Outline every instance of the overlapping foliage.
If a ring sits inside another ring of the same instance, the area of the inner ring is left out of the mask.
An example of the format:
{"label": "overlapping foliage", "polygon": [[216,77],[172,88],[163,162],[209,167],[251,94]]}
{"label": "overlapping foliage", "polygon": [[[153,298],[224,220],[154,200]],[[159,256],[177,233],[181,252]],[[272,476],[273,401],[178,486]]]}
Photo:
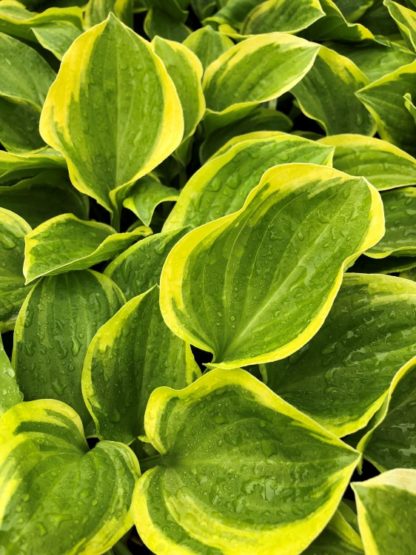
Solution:
{"label": "overlapping foliage", "polygon": [[416,551],[416,59],[416,2],[412,0],[88,0],[0,0],[0,369],[0,553],[7,555],[132,554],[150,551],[158,555],[413,555]]}

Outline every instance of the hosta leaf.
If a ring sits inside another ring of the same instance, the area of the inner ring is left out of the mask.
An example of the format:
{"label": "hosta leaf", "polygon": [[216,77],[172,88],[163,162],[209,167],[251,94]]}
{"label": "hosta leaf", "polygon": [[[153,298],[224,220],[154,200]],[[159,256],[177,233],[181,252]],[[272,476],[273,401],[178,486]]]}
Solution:
{"label": "hosta leaf", "polygon": [[131,190],[128,197],[124,200],[123,205],[135,213],[140,220],[146,225],[150,225],[154,212],[159,204],[170,201],[176,201],[180,191],[172,187],[168,187],[164,185],[156,178],[149,175],[143,178],[136,183]]}
{"label": "hosta leaf", "polygon": [[360,530],[363,541],[365,552],[369,554],[385,555],[398,554],[411,554],[416,544],[416,533],[414,525],[414,516],[416,509],[416,470],[402,469],[395,469],[363,482],[357,482],[352,484],[356,497]]}
{"label": "hosta leaf", "polygon": [[0,69],[0,142],[9,150],[29,150],[40,147],[44,144],[37,129],[41,109],[48,89],[54,78],[55,73],[42,56],[29,46],[14,38],[0,32],[0,57],[2,61]]}
{"label": "hosta leaf", "polygon": [[412,257],[389,257],[382,259],[376,259],[368,258],[362,255],[354,266],[354,271],[366,273],[372,273],[391,274],[399,272],[407,271],[415,267],[416,267],[416,258]]}
{"label": "hosta leaf", "polygon": [[416,468],[416,369],[414,358],[397,377],[391,388],[391,393],[384,406],[372,424],[371,428],[358,444],[359,449],[368,460],[381,471],[397,468]]}
{"label": "hosta leaf", "polygon": [[[15,373],[4,350],[2,341],[0,335],[0,416],[8,409],[12,406],[22,401],[23,397],[17,384]],[[0,536],[1,538],[1,531]]]}
{"label": "hosta leaf", "polygon": [[272,166],[289,162],[312,162],[318,164],[330,164],[332,160],[333,149],[312,141],[288,134],[276,132],[252,134],[250,138],[238,142],[229,148],[225,144],[223,154],[218,153],[201,167],[191,178],[182,191],[175,206],[165,222],[164,231],[185,227],[186,225],[195,227],[240,209],[251,190],[257,185],[264,172]]}
{"label": "hosta leaf", "polygon": [[146,435],[160,454],[158,464],[139,479],[134,495],[133,510],[136,527],[147,546],[159,555],[213,553],[251,555],[255,553],[274,553],[277,545],[280,552],[293,555],[302,551],[322,529],[333,514],[357,461],[357,454],[322,428],[287,404],[248,373],[238,370],[223,371],[213,370],[180,392],[165,387],[157,389],[150,398],[145,417]]}
{"label": "hosta leaf", "polygon": [[179,41],[183,41],[190,35],[191,31],[182,21],[172,18],[164,9],[152,8],[147,13],[144,23],[144,29],[148,37],[152,39],[157,36],[159,36],[169,40]]}
{"label": "hosta leaf", "polygon": [[403,97],[407,93],[416,94],[416,61],[403,66],[373,82],[357,92],[357,96],[366,106],[376,121],[379,134],[382,138],[395,144],[407,151],[414,154],[416,150],[414,138],[416,131],[415,121],[405,106]]}
{"label": "hosta leaf", "polygon": [[416,184],[416,159],[412,156],[387,141],[355,134],[341,134],[320,139],[320,143],[335,147],[333,166],[338,169],[351,175],[364,176],[379,190],[384,190]]}
{"label": "hosta leaf", "polygon": [[[319,0],[321,7],[325,13],[325,17],[321,18],[304,31],[304,35],[314,40],[324,41],[335,40],[349,42],[359,42],[365,40],[370,40],[374,38],[373,33],[363,25],[359,23],[351,23],[346,19],[341,11],[333,0]],[[358,5],[362,5],[361,1]]]}
{"label": "hosta leaf", "polygon": [[416,50],[416,12],[398,3],[391,0],[384,0],[383,4],[386,6],[391,16],[395,21],[403,37],[410,47]]}
{"label": "hosta leaf", "polygon": [[31,228],[21,217],[6,209],[0,207],[0,332],[2,332],[13,329],[17,314],[30,288],[26,286],[23,274],[24,248],[24,238]]}
{"label": "hosta leaf", "polygon": [[26,400],[47,398],[63,400],[76,409],[85,423],[90,423],[90,417],[83,400],[81,392],[81,372],[84,358],[88,345],[96,332],[121,306],[123,299],[120,291],[108,277],[87,270],[68,273],[43,279],[38,282],[27,297],[19,314],[16,324],[12,361],[17,375],[18,382]]}
{"label": "hosta leaf", "polygon": [[[125,194],[131,184],[150,171],[171,153],[181,142],[183,131],[183,120],[181,107],[174,85],[161,61],[153,52],[149,44],[110,14],[106,21],[90,29],[74,41],[61,65],[57,78],[50,89],[41,115],[40,130],[45,141],[63,154],[68,164],[71,179],[76,188],[94,198],[109,210],[115,210],[118,194]],[[113,77],[118,71],[118,80]]]}
{"label": "hosta leaf", "polygon": [[32,29],[34,35],[41,46],[52,53],[60,60],[73,42],[82,32],[82,31],[79,27],[68,21],[55,21],[50,23],[45,23],[37,26]]}
{"label": "hosta leaf", "polygon": [[2,547],[8,554],[29,553],[58,553],[64,555],[79,553],[98,555],[106,551],[130,528],[132,521],[129,513],[135,481],[140,472],[136,457],[127,446],[116,442],[103,441],[89,451],[79,417],[72,409],[63,403],[53,400],[41,400],[15,405],[3,416],[0,423],[0,481],[2,492],[0,511],[1,530],[0,539]]}
{"label": "hosta leaf", "polygon": [[0,184],[33,174],[40,170],[45,169],[65,168],[65,162],[59,153],[49,148],[45,148],[33,152],[17,153],[6,152],[0,150]]}
{"label": "hosta leaf", "polygon": [[416,123],[416,107],[413,101],[412,95],[410,93],[406,93],[404,96],[404,101],[405,107],[407,110],[411,115]]}
{"label": "hosta leaf", "polygon": [[380,44],[374,42],[358,48],[354,45],[339,43],[331,43],[331,48],[343,55],[351,59],[368,78],[370,82],[378,79],[404,65],[411,63],[414,59],[414,53],[402,47],[392,43],[387,46]]}
{"label": "hosta leaf", "polygon": [[249,107],[278,97],[288,91],[304,77],[312,66],[320,46],[285,33],[269,33],[262,35],[258,35],[247,39],[229,49],[210,65],[205,74],[204,81],[204,89],[208,110],[215,112],[226,113]]}
{"label": "hosta leaf", "polygon": [[164,11],[168,16],[174,20],[181,21],[185,21],[187,18],[187,12],[185,8],[189,5],[189,0],[171,0],[167,3],[166,0],[144,0],[147,6],[152,9],[160,9]]}
{"label": "hosta leaf", "polygon": [[74,270],[83,270],[112,258],[124,250],[144,235],[148,234],[150,230],[144,227],[139,227],[130,232],[122,233],[116,233],[113,228],[105,224],[93,221],[84,221],[71,214],[62,214],[48,220],[31,231],[25,238],[25,258],[23,270],[27,284],[42,276],[59,274]]}
{"label": "hosta leaf", "polygon": [[24,179],[11,186],[0,187],[0,206],[9,209],[25,219],[33,227],[59,214],[70,212],[81,218],[88,218],[88,198],[82,195],[72,187],[65,172],[58,170],[45,170],[32,177]]}
{"label": "hosta leaf", "polygon": [[382,205],[379,193],[363,179],[350,177],[328,167],[309,164],[287,164],[272,169],[265,173],[259,186],[252,191],[242,209],[235,213],[195,229],[182,238],[169,254],[161,274],[161,302],[162,314],[172,331],[190,343],[214,354],[214,364],[225,368],[272,361],[287,357],[308,342],[324,322],[341,284],[343,271],[359,254],[378,241],[384,232]]}
{"label": "hosta leaf", "polygon": [[143,419],[147,402],[152,391],[156,388],[164,385],[179,389],[191,383],[199,371],[188,345],[174,335],[166,326],[160,313],[158,287],[154,288],[130,300],[105,324],[99,329],[90,344],[85,359],[82,380],[83,395],[89,410],[95,422],[98,434],[102,438],[122,441],[128,444],[144,432]]}
{"label": "hosta leaf", "polygon": [[355,513],[345,502],[341,502],[334,516],[325,529],[311,545],[304,551],[304,555],[360,555],[364,553],[361,539],[359,534],[350,522],[352,519],[357,520]]}
{"label": "hosta leaf", "polygon": [[[194,12],[200,20],[202,20],[211,15],[216,11],[217,7],[217,0],[191,0],[190,3]],[[200,28],[202,29],[210,27],[208,26]]]}
{"label": "hosta leaf", "polygon": [[114,13],[117,17],[127,25],[132,26],[133,20],[133,8],[134,0],[89,0],[85,13],[85,24],[88,28],[105,20],[108,16],[110,12]]}
{"label": "hosta leaf", "polygon": [[344,436],[364,427],[380,407],[388,394],[390,385],[396,373],[413,357],[416,340],[416,284],[400,278],[373,274],[346,274],[340,291],[324,324],[312,340],[302,349],[287,359],[267,365],[267,385],[287,401],[309,415],[338,436]]}
{"label": "hosta leaf", "polygon": [[320,5],[319,0],[299,0],[295,3],[290,0],[268,0],[261,3],[251,11],[244,21],[241,30],[241,34],[255,34],[273,32],[278,31],[282,32],[295,33],[307,27],[325,15]]}
{"label": "hosta leaf", "polygon": [[204,68],[206,68],[224,52],[235,44],[226,36],[216,31],[209,26],[205,26],[195,31],[184,40],[184,45],[185,45],[198,56]]}
{"label": "hosta leaf", "polygon": [[231,139],[238,136],[243,140],[245,134],[260,131],[281,131],[286,132],[290,130],[292,126],[292,122],[284,113],[271,109],[259,107],[250,112],[248,115],[229,125],[224,126],[217,129],[207,136],[200,149],[200,158],[203,163]]}
{"label": "hosta leaf", "polygon": [[374,4],[376,0],[361,0],[360,2],[356,2],[356,0],[335,0],[335,3],[342,13],[347,20],[352,22],[356,21],[361,18],[364,13]]}
{"label": "hosta leaf", "polygon": [[161,270],[167,256],[172,247],[184,234],[186,230],[181,230],[159,233],[146,238],[133,245],[112,261],[105,270],[105,274],[109,276],[120,288],[123,292],[127,300],[145,292],[150,288],[159,283]]}
{"label": "hosta leaf", "polygon": [[157,36],[153,39],[152,44],[154,51],[162,60],[174,83],[182,105],[184,121],[184,127],[183,140],[193,134],[205,111],[205,101],[202,89],[201,81],[203,72],[202,66],[197,56],[185,46],[177,42],[167,40]]}
{"label": "hosta leaf", "polygon": [[416,256],[416,187],[409,187],[390,191],[387,191],[382,193],[386,224],[386,232],[383,238],[374,246],[366,252],[366,255],[373,258],[384,258],[390,255],[397,256]]}
{"label": "hosta leaf", "polygon": [[227,24],[236,29],[239,30],[245,19],[254,8],[263,3],[264,0],[227,0],[221,8],[212,16],[206,18],[205,23],[217,25]]}
{"label": "hosta leaf", "polygon": [[319,54],[311,70],[293,90],[295,96],[303,112],[309,117],[319,122],[328,134],[349,133],[360,133],[366,135],[373,135],[375,128],[374,122],[368,112],[355,95],[355,91],[368,84],[368,79],[351,60],[326,47],[321,47]]}

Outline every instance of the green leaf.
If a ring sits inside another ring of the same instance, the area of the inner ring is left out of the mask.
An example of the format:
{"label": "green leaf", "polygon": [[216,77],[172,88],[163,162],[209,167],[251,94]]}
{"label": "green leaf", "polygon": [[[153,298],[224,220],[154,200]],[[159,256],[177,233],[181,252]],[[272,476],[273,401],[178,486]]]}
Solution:
{"label": "green leaf", "polygon": [[65,162],[59,153],[49,148],[45,148],[34,152],[16,153],[6,152],[0,150],[0,184],[1,184],[24,177],[30,176],[42,169],[66,168]]}
{"label": "green leaf", "polygon": [[107,18],[110,12],[114,13],[120,20],[131,27],[133,26],[133,0],[89,0],[85,12],[85,24],[87,28],[102,22]]}
{"label": "green leaf", "polygon": [[256,34],[280,31],[279,32],[295,33],[306,28],[326,14],[321,7],[319,0],[299,0],[294,4],[292,0],[268,0],[261,3],[250,12],[242,24],[241,34]]}
{"label": "green leaf", "polygon": [[0,32],[0,58],[2,62],[0,66],[0,142],[9,150],[28,150],[41,147],[43,142],[37,129],[40,113],[47,91],[55,76],[54,72],[44,59],[34,49],[14,38]]}
{"label": "green leaf", "polygon": [[323,127],[327,134],[350,133],[358,133],[371,136],[375,130],[374,122],[361,102],[357,99],[355,92],[360,89],[368,83],[368,79],[351,60],[326,47],[321,47],[319,54],[312,69],[292,91],[305,115],[317,121]]}
{"label": "green leaf", "polygon": [[[65,56],[56,79],[50,89],[41,115],[40,130],[45,141],[63,154],[68,164],[71,180],[76,188],[94,198],[110,211],[117,210],[119,196],[127,193],[130,186],[142,176],[148,173],[168,156],[181,142],[183,131],[182,111],[175,87],[165,68],[148,43],[110,14],[107,20],[92,28],[76,39]],[[118,73],[118,80],[114,80],[114,73]]]}
{"label": "green leaf", "polygon": [[54,22],[42,24],[35,27],[32,30],[37,40],[42,47],[52,52],[60,61],[73,42],[82,32],[80,28],[70,22],[64,21],[54,21]]}
{"label": "green leaf", "polygon": [[204,23],[207,24],[220,25],[227,24],[235,29],[239,30],[244,21],[251,11],[264,2],[264,0],[227,0],[221,8],[212,16],[205,19]]}
{"label": "green leaf", "polygon": [[135,481],[140,472],[136,457],[126,445],[114,442],[103,441],[89,451],[79,416],[64,403],[53,400],[40,400],[16,405],[4,414],[0,422],[0,483],[2,487],[1,520],[0,537],[2,548],[11,554],[29,549],[34,553],[57,553],[64,555],[76,553],[100,554],[111,548],[131,527],[132,519],[129,513]]}
{"label": "green leaf", "polygon": [[122,253],[107,266],[105,272],[120,288],[123,292],[127,300],[143,293],[155,285],[159,284],[162,267],[169,252],[173,246],[184,234],[187,230],[175,230],[170,232],[157,233],[138,242]]}
{"label": "green leaf", "polygon": [[383,238],[374,246],[366,252],[366,255],[372,258],[384,258],[391,255],[396,256],[416,256],[416,187],[407,187],[382,193],[386,225],[386,232]]}
{"label": "green leaf", "polygon": [[356,21],[361,18],[370,7],[374,4],[376,0],[361,0],[358,2],[355,0],[335,0],[335,3],[344,16],[348,21],[352,22]]}
{"label": "green leaf", "polygon": [[[304,36],[313,40],[322,41],[334,40],[354,43],[374,39],[374,35],[370,30],[360,23],[349,23],[341,11],[333,0],[320,0],[320,4],[326,16],[320,19],[314,23],[303,32]],[[363,4],[360,1],[359,5]]]}
{"label": "green leaf", "polygon": [[26,400],[50,398],[62,400],[72,406],[86,423],[90,423],[90,417],[83,400],[81,390],[81,371],[87,347],[96,332],[120,307],[123,301],[121,292],[109,278],[88,270],[68,273],[42,279],[35,285],[23,304],[16,323],[12,360],[19,384]]}
{"label": "green leaf", "polygon": [[222,114],[233,112],[276,98],[288,91],[306,75],[312,66],[319,50],[319,46],[315,44],[285,33],[270,33],[262,35],[258,35],[244,40],[226,51],[209,66],[204,76],[204,90],[208,109],[212,112],[218,112]]}
{"label": "green leaf", "polygon": [[384,190],[416,184],[416,162],[415,158],[387,141],[355,134],[342,134],[322,138],[319,143],[335,147],[333,163],[334,167],[351,175],[366,177],[377,189]]}
{"label": "green leaf", "polygon": [[384,0],[383,4],[386,6],[392,18],[393,18],[397,25],[401,34],[408,45],[414,50],[416,50],[416,12],[398,3],[391,0]]}
{"label": "green leaf", "polygon": [[416,124],[413,118],[405,106],[403,97],[407,93],[415,94],[416,88],[416,61],[398,69],[371,83],[356,93],[358,97],[365,105],[374,118],[381,138],[393,143],[412,154],[416,154],[415,140]]}
{"label": "green leaf", "polygon": [[200,157],[202,164],[231,139],[235,137],[258,131],[279,131],[288,132],[292,126],[291,120],[283,113],[272,109],[257,107],[246,116],[231,124],[226,126],[220,127],[207,136],[200,148]]}
{"label": "green leaf", "polygon": [[297,136],[276,132],[260,132],[234,139],[237,143],[233,144],[233,139],[195,173],[184,187],[175,206],[166,221],[163,229],[167,231],[188,226],[196,227],[210,221],[236,211],[242,207],[247,196],[258,183],[265,171],[273,166],[290,162],[312,162],[318,164],[331,164],[333,149]]}
{"label": "green leaf", "polygon": [[112,258],[127,248],[141,237],[148,234],[150,230],[144,227],[137,227],[132,232],[118,233],[110,226],[92,220],[88,221],[81,220],[71,214],[62,214],[48,220],[31,231],[25,238],[25,258],[23,270],[27,284],[42,276],[61,274],[73,270],[84,270],[101,262]]}
{"label": "green leaf", "polygon": [[226,36],[216,31],[209,26],[205,26],[195,31],[186,38],[183,44],[186,46],[197,55],[202,64],[204,69],[206,68],[223,53],[235,44]]}
{"label": "green leaf", "polygon": [[404,65],[411,63],[414,59],[414,53],[402,47],[392,43],[387,46],[383,44],[379,44],[374,42],[358,48],[354,45],[339,43],[331,43],[330,47],[345,56],[351,59],[368,78],[372,82],[382,77]]}
{"label": "green leaf", "polygon": [[203,72],[202,66],[197,56],[185,46],[177,42],[164,39],[157,36],[152,40],[152,46],[155,52],[162,60],[177,90],[182,107],[184,120],[184,124],[183,141],[193,134],[205,111],[205,101],[202,89],[201,81]]}
{"label": "green leaf", "polygon": [[318,537],[303,553],[305,555],[358,555],[363,554],[363,548],[361,539],[356,529],[351,523],[351,521],[356,521],[357,517],[353,511],[346,503],[341,501],[336,513],[322,533]]}
{"label": "green leaf", "polygon": [[26,296],[31,288],[26,286],[23,273],[24,249],[24,238],[31,228],[21,217],[6,209],[0,207],[0,332],[8,331],[13,329],[18,312]]}
{"label": "green leaf", "polygon": [[123,205],[137,215],[137,216],[146,226],[150,225],[155,209],[162,203],[170,201],[175,203],[179,195],[179,191],[172,187],[168,187],[162,184],[158,179],[148,175],[137,182],[132,188],[128,197],[123,201]]}
{"label": "green leaf", "polygon": [[39,172],[36,176],[24,179],[11,186],[0,187],[0,206],[12,211],[26,220],[32,228],[53,217],[66,212],[70,212],[79,217],[84,219],[88,218],[88,198],[82,195],[71,186],[66,173],[60,170],[47,170]]}
{"label": "green leaf", "polygon": [[161,9],[155,8],[151,8],[147,14],[144,23],[144,29],[148,37],[152,39],[157,36],[159,36],[169,40],[179,41],[183,41],[190,35],[191,31],[184,23],[171,17],[168,13]]}
{"label": "green leaf", "polygon": [[398,554],[411,554],[416,544],[416,534],[413,517],[416,510],[416,470],[402,469],[395,469],[363,482],[352,483],[356,498],[358,513],[358,519],[365,552],[369,554],[385,555]]}
{"label": "green leaf", "polygon": [[129,443],[144,433],[143,419],[149,397],[153,390],[160,386],[168,386],[179,389],[191,383],[199,373],[199,369],[194,360],[189,346],[170,332],[166,326],[160,313],[158,287],[131,299],[107,322],[98,331],[91,342],[85,358],[82,379],[83,395],[88,408],[95,422],[99,437]]}
{"label": "green leaf", "polygon": [[341,285],[343,271],[359,254],[378,241],[384,232],[382,205],[379,193],[362,178],[354,178],[327,167],[310,164],[287,164],[272,169],[265,173],[259,185],[251,192],[243,208],[233,214],[195,229],[182,238],[169,254],[161,274],[161,310],[166,323],[181,339],[214,354],[213,365],[225,368],[275,361],[286,357],[299,349],[313,337],[325,320]]}
{"label": "green leaf", "polygon": [[346,274],[341,289],[323,326],[305,347],[287,359],[267,365],[267,385],[287,401],[313,418],[333,433],[341,437],[363,428],[382,405],[388,395],[391,382],[396,374],[413,357],[416,340],[416,283],[401,278],[374,274]]}
{"label": "green leaf", "polygon": [[416,123],[416,107],[413,101],[412,95],[410,93],[406,93],[404,96],[404,101],[405,107],[407,110],[411,115]]}
{"label": "green leaf", "polygon": [[357,454],[322,428],[276,396],[263,384],[242,370],[219,371],[212,370],[182,391],[159,387],[150,398],[145,416],[145,426],[147,437],[160,454],[155,466],[139,479],[134,493],[133,514],[138,532],[148,547],[159,555],[212,553],[228,555],[276,552],[276,545],[281,553],[300,553],[324,527],[334,512],[357,461]]}
{"label": "green leaf", "polygon": [[16,380],[16,375],[4,350],[3,344],[0,335],[0,416],[8,409],[12,406],[22,401],[23,397]]}
{"label": "green leaf", "polygon": [[378,469],[382,471],[398,468],[416,468],[416,432],[414,423],[416,418],[416,374],[415,359],[413,359],[399,375],[392,386],[390,395],[369,431],[362,439],[358,445],[364,456],[368,460]]}

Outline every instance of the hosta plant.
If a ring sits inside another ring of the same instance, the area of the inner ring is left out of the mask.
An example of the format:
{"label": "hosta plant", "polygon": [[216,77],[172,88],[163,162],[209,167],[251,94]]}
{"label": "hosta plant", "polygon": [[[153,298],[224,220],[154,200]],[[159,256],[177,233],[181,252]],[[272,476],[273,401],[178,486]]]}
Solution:
{"label": "hosta plant", "polygon": [[410,0],[109,0],[0,0],[0,555],[131,555],[142,553],[173,555],[411,555],[416,553],[416,51],[416,1]]}

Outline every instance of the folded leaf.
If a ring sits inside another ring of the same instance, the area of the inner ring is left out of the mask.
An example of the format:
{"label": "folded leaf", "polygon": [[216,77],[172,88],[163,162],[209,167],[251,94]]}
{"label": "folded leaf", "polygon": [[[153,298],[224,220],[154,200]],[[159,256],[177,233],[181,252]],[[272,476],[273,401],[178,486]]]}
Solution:
{"label": "folded leaf", "polygon": [[293,90],[294,94],[301,109],[307,116],[317,121],[325,130],[327,134],[350,133],[360,133],[366,135],[372,135],[375,130],[375,125],[370,115],[354,93],[368,83],[368,79],[351,60],[326,47],[321,47],[319,54],[311,70]]}
{"label": "folded leaf", "polygon": [[[334,0],[319,0],[321,7],[325,13],[325,17],[321,18],[304,31],[305,36],[314,40],[324,41],[333,40],[348,42],[360,42],[366,40],[370,40],[374,38],[373,34],[370,30],[360,23],[351,23],[346,19]],[[355,4],[363,5],[361,1]]]}
{"label": "folded leaf", "polygon": [[41,55],[29,46],[14,38],[0,32],[0,58],[3,62],[0,66],[0,142],[9,150],[29,150],[43,146],[43,142],[37,129],[40,113],[47,91],[55,76],[54,72]]}
{"label": "folded leaf", "polygon": [[374,4],[376,0],[361,0],[359,3],[354,0],[334,0],[334,2],[347,20],[353,22],[359,20],[372,5]]}
{"label": "folded leaf", "polygon": [[405,107],[407,110],[411,115],[415,121],[416,124],[416,107],[413,101],[412,95],[410,93],[406,93],[404,96],[404,101]]}
{"label": "folded leaf", "polygon": [[[163,9],[155,8],[151,8],[147,13],[144,23],[144,31],[151,40],[157,36],[162,37],[166,39],[180,42],[185,40],[191,33],[191,29],[188,27],[181,21],[174,18]],[[165,6],[169,5],[167,2]]]}
{"label": "folded leaf", "polygon": [[205,99],[203,94],[201,81],[203,72],[202,66],[197,56],[185,46],[177,42],[164,39],[157,36],[152,40],[152,46],[155,52],[162,60],[177,90],[182,107],[184,120],[184,125],[183,140],[193,134],[205,111]]}
{"label": "folded leaf", "polygon": [[114,257],[135,242],[141,237],[149,234],[150,230],[145,227],[137,227],[132,232],[118,233],[111,227],[105,224],[93,221],[84,221],[71,214],[62,214],[48,220],[31,231],[25,238],[25,258],[23,270],[27,284],[42,276],[59,274],[74,270],[82,270]]}
{"label": "folded leaf", "polygon": [[352,484],[356,498],[358,513],[358,519],[365,552],[381,555],[402,554],[411,554],[416,544],[416,533],[414,525],[414,516],[416,509],[416,470],[396,469],[382,474],[364,482],[357,482]]}
{"label": "folded leaf", "polygon": [[31,227],[37,226],[46,220],[63,213],[70,212],[83,219],[88,218],[88,211],[89,205],[87,197],[79,193],[76,189],[72,187],[65,172],[61,170],[51,170],[40,171],[36,176],[21,180],[12,186],[0,187],[0,206],[12,211],[26,220]]}
{"label": "folded leaf", "polygon": [[13,329],[18,312],[26,296],[30,292],[30,287],[26,286],[23,274],[24,248],[24,237],[31,229],[27,222],[16,214],[4,208],[0,208],[0,333]]}
{"label": "folded leaf", "polygon": [[191,383],[199,373],[199,368],[194,360],[189,346],[170,332],[166,326],[160,313],[158,287],[154,288],[130,300],[107,322],[98,331],[91,342],[85,358],[82,379],[83,395],[89,410],[95,422],[99,438],[117,440],[128,444],[144,432],[143,418],[149,397],[153,390],[160,386],[168,386],[179,389]]}
{"label": "folded leaf", "polygon": [[85,423],[90,423],[91,419],[83,400],[81,390],[81,371],[87,347],[96,332],[120,307],[123,301],[121,292],[109,278],[93,271],[77,271],[42,279],[34,287],[26,299],[17,319],[13,347],[13,365],[15,369],[19,386],[27,400],[50,398],[62,400],[76,409]]}
{"label": "folded leaf", "polygon": [[204,90],[208,109],[213,112],[227,113],[240,110],[278,97],[288,91],[304,77],[312,66],[320,46],[285,33],[270,33],[262,35],[258,35],[242,41],[226,51],[209,66],[204,76]]}
{"label": "folded leaf", "polygon": [[110,12],[114,13],[120,20],[131,27],[133,26],[133,8],[134,0],[89,0],[85,12],[85,24],[88,28],[105,20],[108,16]]}
{"label": "folded leaf", "polygon": [[66,168],[65,161],[58,152],[48,148],[44,148],[33,152],[17,153],[6,152],[0,150],[0,184],[7,183],[12,180],[31,175],[42,169]]}
{"label": "folded leaf", "polygon": [[[169,155],[181,142],[183,131],[183,115],[176,89],[165,68],[148,43],[110,14],[107,20],[90,29],[74,41],[62,63],[56,79],[50,89],[41,115],[40,130],[45,141],[63,154],[68,164],[71,180],[76,188],[94,198],[110,211],[117,211],[119,195],[123,195],[136,180],[149,172]],[[118,78],[115,82],[113,75],[118,72]]]}
{"label": "folded leaf", "polygon": [[156,178],[150,175],[144,177],[135,184],[131,190],[129,196],[124,200],[123,205],[135,213],[140,220],[146,225],[150,225],[154,212],[158,205],[165,202],[171,201],[175,202],[179,195],[179,191],[172,187],[168,187],[164,185]]}
{"label": "folded leaf", "polygon": [[320,5],[319,0],[299,0],[295,3],[290,0],[268,0],[261,3],[250,12],[242,24],[241,34],[255,34],[273,32],[277,31],[281,32],[294,33],[306,28],[325,15]]}
{"label": "folded leaf", "polygon": [[344,134],[322,138],[319,143],[335,147],[333,163],[334,167],[351,175],[366,177],[377,189],[384,190],[416,184],[416,159],[404,151],[386,141],[370,137],[352,134]]}
{"label": "folded leaf", "polygon": [[241,140],[245,139],[244,134],[260,131],[279,131],[288,132],[292,126],[291,120],[283,113],[273,109],[259,107],[251,111],[248,115],[229,125],[220,127],[207,136],[200,148],[200,157],[202,164],[222,147],[232,138],[240,136]]}
{"label": "folded leaf", "polygon": [[166,221],[163,229],[167,231],[188,226],[195,227],[240,209],[250,192],[258,183],[266,170],[276,165],[291,162],[309,162],[319,164],[331,164],[333,149],[312,141],[292,135],[276,132],[266,132],[247,135],[228,143],[197,171],[190,179],[181,192],[176,204]]}
{"label": "folded leaf", "polygon": [[414,119],[405,106],[403,97],[407,92],[416,96],[416,61],[403,66],[371,83],[356,93],[358,97],[365,105],[374,118],[381,138],[393,143],[414,155],[416,152],[415,141],[416,125]]}
{"label": "folded leaf", "polygon": [[395,380],[389,396],[370,429],[358,444],[358,448],[363,452],[363,456],[382,472],[386,470],[397,468],[416,468],[416,432],[414,423],[416,418],[416,370],[415,359],[413,359]]}
{"label": "folded leaf", "polygon": [[0,482],[2,493],[0,522],[1,528],[0,536],[2,548],[11,554],[29,549],[34,553],[58,553],[64,555],[79,553],[98,555],[110,549],[131,526],[132,520],[129,512],[135,481],[140,472],[136,457],[126,445],[107,441],[101,442],[89,451],[78,415],[66,404],[53,400],[40,400],[16,405],[3,415],[0,424]]}
{"label": "folded leaf", "polygon": [[226,36],[216,31],[209,26],[205,26],[195,31],[186,38],[183,43],[186,46],[197,55],[202,64],[204,69],[208,67],[211,63],[227,50],[235,44]]}
{"label": "folded leaf", "polygon": [[12,406],[22,401],[23,397],[16,380],[16,375],[4,350],[3,344],[0,335],[0,416],[8,409]]}
{"label": "folded leaf", "polygon": [[383,238],[379,242],[366,252],[366,255],[372,258],[384,258],[391,255],[396,256],[416,256],[416,187],[408,187],[382,193],[386,226],[386,232]]}
{"label": "folded leaf", "polygon": [[386,6],[391,16],[395,21],[404,39],[414,51],[416,48],[416,12],[398,3],[391,0],[384,0],[383,4]]}
{"label": "folded leaf", "polygon": [[293,554],[302,552],[325,525],[334,512],[358,459],[356,453],[308,418],[283,401],[248,373],[238,370],[223,371],[213,370],[180,392],[165,387],[157,389],[150,398],[145,417],[145,427],[148,438],[160,454],[155,467],[145,473],[138,481],[134,496],[133,513],[136,526],[142,539],[151,550],[161,555],[176,553],[221,553],[226,555],[276,552],[276,545],[281,553]]}
{"label": "folded leaf", "polygon": [[391,383],[396,373],[413,358],[416,339],[416,284],[400,278],[375,274],[346,274],[340,291],[324,324],[313,339],[302,349],[287,359],[267,365],[267,383],[270,388],[299,409],[309,415],[335,434],[342,437],[364,427],[382,405],[388,395]]}
{"label": "folded leaf", "polygon": [[265,173],[259,186],[252,191],[242,209],[235,213],[195,229],[182,238],[169,254],[161,274],[161,308],[164,319],[172,330],[186,341],[214,354],[213,364],[225,368],[274,361],[287,357],[308,342],[323,324],[341,284],[343,271],[359,254],[378,241],[384,232],[382,205],[379,193],[362,178],[354,178],[328,167],[309,164],[287,164],[272,169]]}
{"label": "folded leaf", "polygon": [[123,292],[127,300],[131,299],[136,296],[143,293],[155,285],[159,284],[162,267],[168,254],[175,243],[185,234],[186,230],[181,229],[168,232],[158,233],[144,239],[131,246],[111,262],[107,267],[105,272],[120,288]]}

